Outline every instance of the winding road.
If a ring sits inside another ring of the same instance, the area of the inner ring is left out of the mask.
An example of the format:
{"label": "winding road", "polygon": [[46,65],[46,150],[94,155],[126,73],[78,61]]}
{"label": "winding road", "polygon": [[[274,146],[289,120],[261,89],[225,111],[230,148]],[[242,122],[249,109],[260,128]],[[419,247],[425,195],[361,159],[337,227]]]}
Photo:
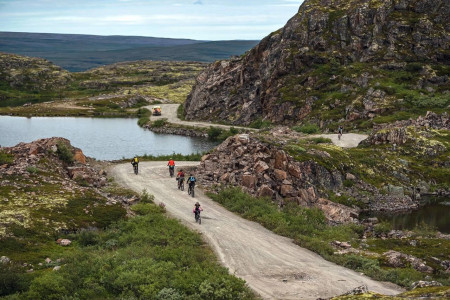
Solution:
{"label": "winding road", "polygon": [[[324,298],[339,295],[361,285],[367,285],[369,290],[383,294],[392,295],[400,293],[401,289],[393,284],[378,282],[358,273],[327,261],[318,255],[296,245],[289,239],[277,235],[258,224],[244,219],[230,212],[204,195],[201,190],[197,188],[195,198],[188,196],[186,191],[182,192],[177,189],[175,179],[169,177],[166,162],[140,162],[140,175],[135,175],[128,162],[111,167],[110,172],[118,183],[139,193],[146,189],[149,193],[154,195],[156,204],[163,201],[169,214],[191,228],[200,232],[213,249],[222,264],[233,274],[245,280],[250,287],[265,299],[311,299]],[[192,211],[193,205],[198,200],[204,209],[201,226],[195,223]],[[178,162],[176,167],[196,166],[199,162]]]}

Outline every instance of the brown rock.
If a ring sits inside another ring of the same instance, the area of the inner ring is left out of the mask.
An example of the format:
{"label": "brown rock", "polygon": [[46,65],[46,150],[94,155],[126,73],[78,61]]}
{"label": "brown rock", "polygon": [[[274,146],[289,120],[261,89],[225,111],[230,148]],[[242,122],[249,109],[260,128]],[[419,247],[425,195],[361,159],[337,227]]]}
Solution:
{"label": "brown rock", "polygon": [[264,185],[260,187],[258,191],[258,196],[261,197],[273,197],[274,192],[268,185]]}
{"label": "brown rock", "polygon": [[275,169],[274,172],[275,178],[278,180],[282,181],[286,179],[287,177],[287,173],[285,171],[277,169]]}
{"label": "brown rock", "polygon": [[259,161],[255,164],[254,169],[257,174],[262,174],[270,168],[266,162],[262,161]]}
{"label": "brown rock", "polygon": [[228,181],[230,177],[230,173],[226,173],[222,175],[219,180],[223,182],[228,182]]}
{"label": "brown rock", "polygon": [[359,213],[357,209],[350,208],[344,205],[332,202],[328,200],[323,198],[319,198],[315,205],[323,211],[325,216],[329,222],[337,224],[353,223],[357,218]]}
{"label": "brown rock", "polygon": [[288,171],[290,175],[296,178],[301,179],[302,179],[302,173],[300,167],[296,164],[290,164],[288,167]]}
{"label": "brown rock", "polygon": [[75,149],[74,160],[77,161],[82,164],[86,164],[86,158],[82,151],[83,150],[77,149]]}
{"label": "brown rock", "polygon": [[281,195],[286,197],[287,196],[291,194],[294,190],[292,186],[292,185],[283,184],[281,187],[280,191]]}
{"label": "brown rock", "polygon": [[248,188],[253,189],[255,188],[257,180],[256,176],[252,175],[243,175],[242,180],[242,185]]}
{"label": "brown rock", "polygon": [[280,150],[275,153],[275,162],[274,166],[276,169],[285,170],[286,170],[287,162],[287,158],[286,153],[282,150]]}

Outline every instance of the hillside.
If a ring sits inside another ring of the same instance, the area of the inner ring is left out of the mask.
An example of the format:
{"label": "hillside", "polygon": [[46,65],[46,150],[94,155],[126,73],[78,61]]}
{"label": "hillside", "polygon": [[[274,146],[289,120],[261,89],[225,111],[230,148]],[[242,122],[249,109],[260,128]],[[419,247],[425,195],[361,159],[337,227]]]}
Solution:
{"label": "hillside", "polygon": [[262,119],[277,124],[290,124],[312,122],[324,128],[336,129],[338,123],[351,127],[367,128],[376,123],[417,117],[429,110],[442,113],[450,103],[449,89],[450,57],[449,26],[447,20],[450,10],[450,2],[441,0],[406,0],[402,1],[378,0],[354,0],[350,1],[332,0],[307,0],[301,6],[298,13],[281,29],[269,35],[243,57],[214,63],[198,76],[197,81],[185,104],[186,119],[217,120],[232,124],[247,125]]}
{"label": "hillside", "polygon": [[202,63],[192,62],[160,61],[140,61],[124,62],[96,68],[83,72],[72,73],[62,69],[47,60],[11,54],[0,53],[0,114],[21,115],[31,116],[36,115],[103,115],[128,116],[127,108],[135,108],[155,102],[183,102],[194,83],[194,79],[206,65]]}
{"label": "hillside", "polygon": [[256,45],[258,41],[213,41],[209,42],[185,39],[177,39],[129,36],[107,36],[60,34],[32,33],[0,32],[0,51],[29,56],[45,58],[69,71],[78,72],[97,67],[125,61],[146,60],[165,60],[188,61],[211,62],[218,59],[227,59],[231,56],[242,54]]}

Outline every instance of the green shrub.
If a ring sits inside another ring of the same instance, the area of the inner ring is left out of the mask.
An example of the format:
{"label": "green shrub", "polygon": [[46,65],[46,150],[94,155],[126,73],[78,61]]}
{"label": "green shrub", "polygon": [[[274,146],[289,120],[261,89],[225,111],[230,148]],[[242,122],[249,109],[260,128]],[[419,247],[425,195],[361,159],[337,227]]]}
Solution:
{"label": "green shrub", "polygon": [[184,109],[184,104],[180,104],[177,109],[177,117],[181,120],[185,120]]}
{"label": "green shrub", "polygon": [[344,187],[350,188],[351,187],[354,185],[354,181],[352,180],[345,179],[343,182]]}
{"label": "green shrub", "polygon": [[221,129],[217,127],[213,127],[211,126],[208,131],[208,139],[212,141],[217,141],[219,137],[222,133],[222,129]]}
{"label": "green shrub", "polygon": [[317,137],[313,138],[309,138],[305,140],[307,141],[315,144],[328,143],[332,143],[331,139],[330,138],[320,137]]}
{"label": "green shrub", "polygon": [[159,128],[165,126],[167,123],[167,118],[162,118],[157,120],[153,122],[152,121],[151,127],[154,128]]}
{"label": "green shrub", "polygon": [[81,246],[87,246],[94,245],[98,243],[98,232],[97,232],[90,230],[83,230],[78,234],[77,239]]}
{"label": "green shrub", "polygon": [[391,223],[387,222],[380,222],[374,226],[374,231],[376,235],[386,234],[393,229],[393,225]]}
{"label": "green shrub", "polygon": [[0,151],[0,165],[7,164],[12,164],[14,160],[14,155],[7,153],[3,151]]}
{"label": "green shrub", "polygon": [[57,145],[57,152],[56,152],[60,160],[61,160],[67,164],[73,164],[74,160],[74,156],[70,148],[63,142],[58,142]]}
{"label": "green shrub", "polygon": [[309,123],[310,124],[305,124],[301,126],[294,126],[292,129],[298,132],[304,133],[307,134],[314,134],[318,132],[319,132],[320,128],[315,124]]}
{"label": "green shrub", "polygon": [[154,201],[154,195],[148,194],[147,190],[145,188],[142,192],[140,199],[140,202],[143,203],[153,203]]}
{"label": "green shrub", "polygon": [[26,169],[26,171],[30,173],[30,174],[34,174],[38,173],[39,169],[37,167],[33,166],[28,166]]}
{"label": "green shrub", "polygon": [[272,124],[271,122],[267,120],[258,119],[254,121],[248,126],[251,128],[260,129],[264,129],[268,128],[272,126]]}
{"label": "green shrub", "polygon": [[136,113],[136,115],[138,118],[138,126],[142,127],[150,122],[150,118],[151,112],[146,108],[139,108]]}

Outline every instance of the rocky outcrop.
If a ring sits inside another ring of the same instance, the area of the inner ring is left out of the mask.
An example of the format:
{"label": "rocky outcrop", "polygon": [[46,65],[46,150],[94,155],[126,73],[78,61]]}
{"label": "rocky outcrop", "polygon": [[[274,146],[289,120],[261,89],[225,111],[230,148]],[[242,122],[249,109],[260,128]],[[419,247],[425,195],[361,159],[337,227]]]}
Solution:
{"label": "rocky outcrop", "polygon": [[211,187],[218,184],[224,184],[241,187],[252,195],[268,197],[278,202],[281,207],[288,202],[294,202],[303,206],[320,208],[331,223],[344,223],[356,221],[359,210],[321,198],[316,187],[331,189],[342,185],[343,174],[330,172],[313,161],[297,162],[283,150],[276,146],[260,141],[252,135],[243,134],[229,138],[216,148],[214,152],[203,157],[200,166],[197,171],[197,176],[203,185]]}
{"label": "rocky outcrop", "polygon": [[425,262],[418,258],[411,255],[404,254],[393,250],[391,250],[383,254],[385,261],[388,266],[397,268],[404,267],[410,264],[412,267],[420,272],[431,273],[433,272],[433,268],[427,266]]}
{"label": "rocky outcrop", "polygon": [[147,125],[146,125],[142,128],[145,128],[155,133],[168,134],[185,136],[194,137],[200,137],[207,138],[208,134],[207,133],[197,129],[189,129],[178,127],[162,126],[164,127],[152,127],[151,124]]}
{"label": "rocky outcrop", "polygon": [[[106,177],[101,174],[96,170],[87,164],[86,158],[81,149],[72,147],[67,139],[61,138],[51,138],[47,139],[42,139],[29,143],[20,143],[13,147],[7,147],[1,148],[2,152],[13,155],[14,159],[13,163],[0,169],[0,179],[2,175],[11,175],[22,176],[29,178],[31,173],[43,171],[50,171],[64,178],[81,181],[85,184],[98,187],[106,185]],[[58,156],[58,148],[64,145],[72,153],[74,162],[73,165],[69,165]],[[43,166],[39,167],[41,159],[52,160],[51,169],[47,169]]]}
{"label": "rocky outcrop", "polygon": [[449,61],[450,34],[447,19],[450,12],[450,3],[444,0],[405,0],[399,1],[383,0],[305,0],[297,14],[281,29],[264,38],[258,45],[242,57],[214,63],[197,77],[196,83],[187,99],[184,110],[186,119],[219,120],[237,125],[242,124],[247,125],[256,120],[263,119],[276,123],[295,123],[304,119],[315,111],[315,122],[345,119],[349,121],[376,116],[402,107],[404,100],[391,86],[380,84],[381,79],[390,79],[385,73],[401,71],[412,75],[402,81],[416,89],[418,99],[426,97],[419,94],[419,89],[426,89],[432,97],[438,96],[444,99],[449,86],[448,76],[426,66]]}

